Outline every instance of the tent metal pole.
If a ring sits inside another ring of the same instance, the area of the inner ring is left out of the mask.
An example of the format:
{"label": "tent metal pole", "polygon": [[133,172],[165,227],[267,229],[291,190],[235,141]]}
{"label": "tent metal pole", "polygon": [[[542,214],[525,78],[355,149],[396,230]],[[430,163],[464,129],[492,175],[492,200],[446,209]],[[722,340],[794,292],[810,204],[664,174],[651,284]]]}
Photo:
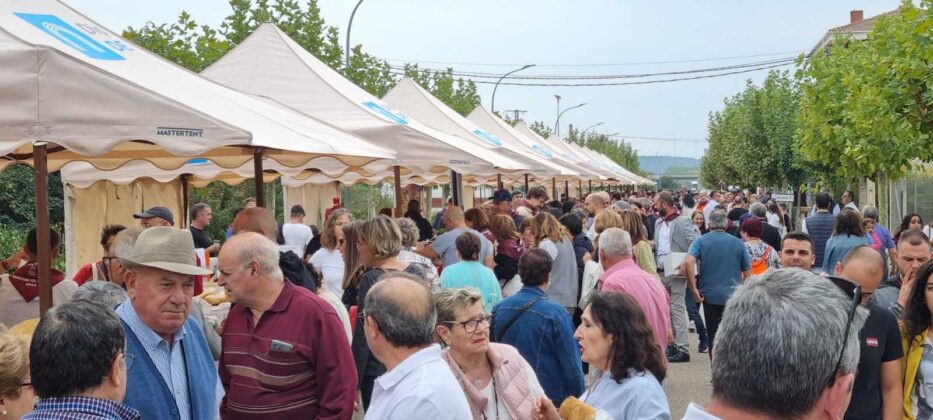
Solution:
{"label": "tent metal pole", "polygon": [[[570,198],[569,180],[565,180],[565,189],[564,194],[567,195],[568,199]],[[557,199],[557,197],[554,198]]]}
{"label": "tent metal pole", "polygon": [[588,181],[589,183],[589,193],[592,193],[593,191],[592,180]]}
{"label": "tent metal pole", "polygon": [[34,174],[36,207],[37,257],[39,291],[40,317],[44,315],[52,305],[51,261],[50,224],[48,188],[47,144],[43,142],[38,142],[33,145],[34,159]]}
{"label": "tent metal pole", "polygon": [[552,189],[553,197],[554,197],[558,196],[558,192],[556,184],[556,178],[552,178]]}
{"label": "tent metal pole", "polygon": [[400,166],[396,165],[393,167],[394,177],[395,203],[395,217],[402,217],[402,190],[401,183]]}
{"label": "tent metal pole", "polygon": [[502,178],[502,176],[501,174],[497,174],[497,189],[504,189]]}
{"label": "tent metal pole", "polygon": [[524,192],[526,196],[529,188],[529,176],[526,172],[526,174],[524,174]]}
{"label": "tent metal pole", "polygon": [[[180,176],[182,191],[182,203],[183,207],[182,209],[185,215],[187,215],[189,211],[189,185],[188,181],[189,175],[187,174],[183,174]],[[187,229],[188,225],[188,221],[187,217],[182,217],[182,227]]]}
{"label": "tent metal pole", "polygon": [[453,204],[457,206],[461,206],[461,193],[459,181],[459,174],[455,170],[451,170],[451,177],[450,181],[451,189],[451,195],[453,199]]}
{"label": "tent metal pole", "polygon": [[578,180],[578,193],[580,198],[583,198],[583,194],[584,192],[583,187],[582,180]]}
{"label": "tent metal pole", "polygon": [[263,164],[262,159],[263,149],[259,147],[255,147],[253,155],[254,171],[254,179],[256,194],[257,206],[265,208],[265,202],[263,176]]}

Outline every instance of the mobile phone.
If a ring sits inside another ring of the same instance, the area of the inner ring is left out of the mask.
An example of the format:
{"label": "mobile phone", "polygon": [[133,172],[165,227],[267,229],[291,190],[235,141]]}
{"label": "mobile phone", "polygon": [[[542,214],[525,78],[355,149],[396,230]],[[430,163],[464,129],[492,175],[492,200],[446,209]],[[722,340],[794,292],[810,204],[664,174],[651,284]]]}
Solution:
{"label": "mobile phone", "polygon": [[288,352],[292,351],[294,347],[292,344],[282,341],[273,339],[270,346],[270,351],[283,352]]}

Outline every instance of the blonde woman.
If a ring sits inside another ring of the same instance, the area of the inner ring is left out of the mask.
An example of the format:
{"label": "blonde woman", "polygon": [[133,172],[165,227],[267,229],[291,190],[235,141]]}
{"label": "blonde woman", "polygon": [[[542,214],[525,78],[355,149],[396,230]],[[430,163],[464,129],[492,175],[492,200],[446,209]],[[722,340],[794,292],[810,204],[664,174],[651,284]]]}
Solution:
{"label": "blonde woman", "polygon": [[551,299],[565,307],[569,313],[573,314],[578,305],[579,299],[580,285],[578,279],[575,253],[569,233],[563,225],[551,214],[547,212],[539,212],[531,221],[531,231],[532,247],[541,249],[547,252],[554,261],[551,272],[550,286],[547,293]]}
{"label": "blonde woman", "polygon": [[29,352],[29,344],[24,337],[19,334],[8,331],[0,324],[0,420],[19,419],[27,413],[32,412],[35,404],[35,393],[32,387],[30,379]]}
{"label": "blonde woman", "polygon": [[445,345],[442,355],[460,384],[467,398],[474,419],[530,419],[535,399],[546,396],[533,369],[516,348],[506,344],[490,342],[490,315],[485,312],[482,296],[471,288],[452,288],[435,293],[437,316],[436,334]]}
{"label": "blonde woman", "polygon": [[651,274],[660,280],[657,271],[657,266],[651,246],[647,238],[647,232],[639,214],[629,210],[630,211],[623,211],[620,215],[622,224],[621,228],[629,233],[633,244],[633,256],[638,266],[647,273]]}

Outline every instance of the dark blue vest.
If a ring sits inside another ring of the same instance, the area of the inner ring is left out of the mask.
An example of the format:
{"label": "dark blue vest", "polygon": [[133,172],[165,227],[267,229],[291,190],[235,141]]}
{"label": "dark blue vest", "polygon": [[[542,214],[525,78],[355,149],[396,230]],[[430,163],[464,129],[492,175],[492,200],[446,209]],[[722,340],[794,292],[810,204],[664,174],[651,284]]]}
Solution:
{"label": "dark blue vest", "polygon": [[[180,419],[173,395],[153,362],[128,324],[121,319],[126,338],[127,353],[132,355],[134,361],[127,373],[127,386],[124,404],[139,410],[143,419]],[[217,371],[207,344],[199,325],[190,316],[185,325],[187,329],[186,335],[181,341],[186,367],[191,413],[192,420],[214,420],[218,418],[218,402],[216,396]]]}
{"label": "dark blue vest", "polygon": [[831,236],[834,228],[835,218],[831,213],[822,212],[815,212],[806,218],[806,228],[813,242],[813,251],[816,258],[814,267],[820,267],[822,266],[826,243]]}

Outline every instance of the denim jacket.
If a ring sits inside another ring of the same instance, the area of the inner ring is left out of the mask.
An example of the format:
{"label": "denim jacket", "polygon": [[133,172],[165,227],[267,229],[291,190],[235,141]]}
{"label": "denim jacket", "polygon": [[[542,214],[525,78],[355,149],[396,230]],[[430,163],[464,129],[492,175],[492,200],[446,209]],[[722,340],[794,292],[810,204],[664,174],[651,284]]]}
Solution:
{"label": "denim jacket", "polygon": [[495,340],[498,336],[500,329],[504,328],[521,308],[531,301],[540,297],[545,298],[536,303],[521,315],[509,328],[500,342],[514,346],[534,370],[547,396],[558,405],[569,396],[579,397],[584,390],[584,380],[579,346],[573,335],[574,329],[571,318],[563,307],[548,298],[546,292],[542,288],[533,286],[524,286],[520,291],[502,301],[494,308],[490,327],[491,339]]}

